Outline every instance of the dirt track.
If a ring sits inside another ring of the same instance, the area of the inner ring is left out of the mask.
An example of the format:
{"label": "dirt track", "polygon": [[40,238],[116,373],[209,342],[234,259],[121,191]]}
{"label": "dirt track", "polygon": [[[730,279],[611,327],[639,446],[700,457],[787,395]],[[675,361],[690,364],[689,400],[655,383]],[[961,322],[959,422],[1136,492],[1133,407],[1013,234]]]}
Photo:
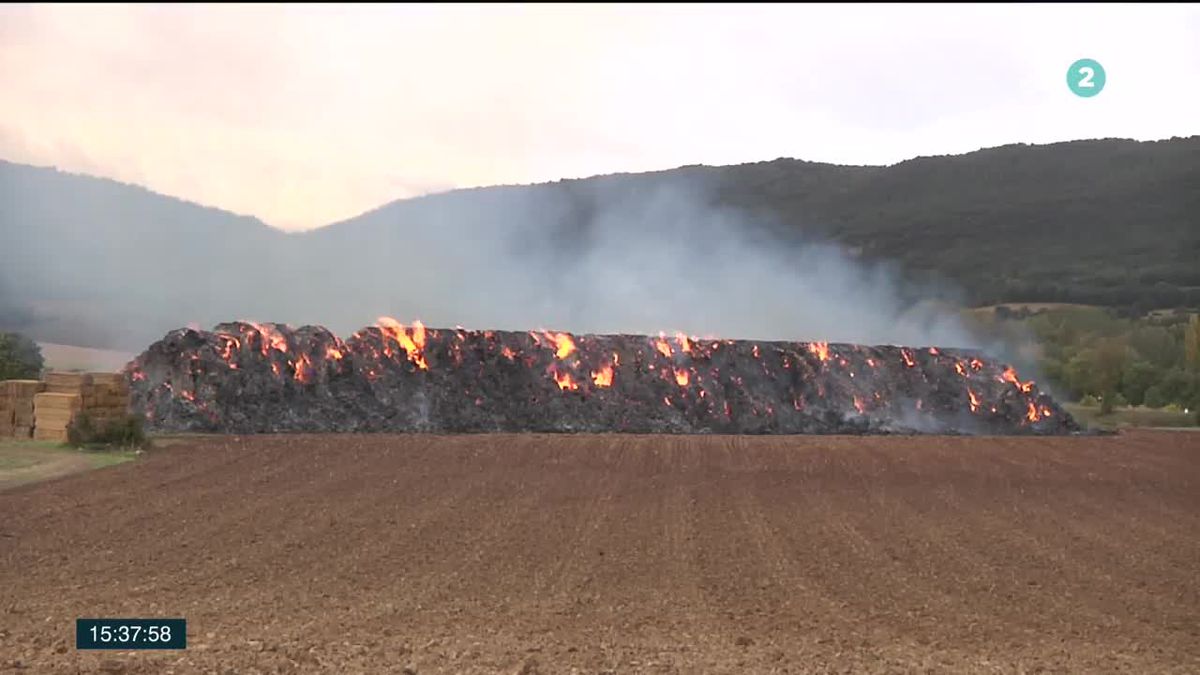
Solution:
{"label": "dirt track", "polygon": [[[0,670],[17,662],[32,672],[398,672],[729,673],[758,672],[1200,672],[1200,433],[1137,432],[1105,438],[945,438],[542,436],[308,436],[211,439],[165,449],[137,462],[0,493]],[[74,650],[74,619],[81,616],[183,616],[190,626],[187,652],[79,653]]]}

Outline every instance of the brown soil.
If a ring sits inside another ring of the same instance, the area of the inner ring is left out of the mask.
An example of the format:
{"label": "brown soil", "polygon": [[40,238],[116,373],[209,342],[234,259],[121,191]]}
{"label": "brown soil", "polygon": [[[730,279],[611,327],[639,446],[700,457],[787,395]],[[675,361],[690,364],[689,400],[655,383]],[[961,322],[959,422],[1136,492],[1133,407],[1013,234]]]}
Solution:
{"label": "brown soil", "polygon": [[[543,435],[219,437],[189,441],[130,464],[0,492],[0,664],[39,673],[114,672],[560,673],[1057,672],[1200,673],[1200,434],[1130,431],[1119,436],[1078,438],[547,436]],[[75,652],[74,619],[87,616],[186,617],[190,645],[185,652]]]}

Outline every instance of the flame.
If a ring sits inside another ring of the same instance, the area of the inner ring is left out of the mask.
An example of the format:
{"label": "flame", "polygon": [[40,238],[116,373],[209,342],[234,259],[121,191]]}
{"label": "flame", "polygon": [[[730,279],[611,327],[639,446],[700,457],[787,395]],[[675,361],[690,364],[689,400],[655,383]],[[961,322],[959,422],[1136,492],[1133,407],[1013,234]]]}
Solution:
{"label": "flame", "polygon": [[753,345],[752,350],[752,352],[753,358],[757,359],[760,358],[760,354],[758,345]]}
{"label": "flame", "polygon": [[234,350],[240,350],[240,341],[231,335],[221,334],[216,337],[222,341],[221,356],[226,362],[232,362],[234,355]]}
{"label": "flame", "polygon": [[654,345],[657,351],[667,358],[672,358],[672,351],[668,342],[661,336],[659,339],[655,340]]}
{"label": "flame", "polygon": [[501,352],[502,356],[510,360],[511,361],[515,360],[515,354],[511,348],[506,345],[502,348]]}
{"label": "flame", "polygon": [[677,332],[675,336],[678,343],[679,343],[681,351],[685,353],[691,353],[691,344],[688,337],[684,333]]}
{"label": "flame", "polygon": [[977,412],[980,406],[980,402],[978,398],[974,392],[968,386],[967,391],[969,396],[970,404],[970,408],[971,412]]}
{"label": "flame", "polygon": [[131,379],[136,382],[137,381],[145,381],[146,377],[145,373],[139,370],[132,372]]}
{"label": "flame", "polygon": [[305,354],[300,354],[299,359],[295,367],[295,379],[300,382],[305,383],[311,380],[313,373],[313,369],[310,358]]}
{"label": "flame", "polygon": [[1010,383],[1017,387],[1024,393],[1031,393],[1034,386],[1034,381],[1021,382],[1015,370],[1010,366],[1007,365],[1002,375],[997,378],[998,380]]}
{"label": "flame", "polygon": [[281,372],[278,364],[273,362],[272,361],[271,366],[273,373],[277,376],[279,376]]}
{"label": "flame", "polygon": [[190,402],[195,402],[195,396],[193,392],[184,389],[179,392],[181,397]]}
{"label": "flame", "polygon": [[916,365],[910,352],[906,349],[901,349],[901,355],[907,367],[911,368]]}
{"label": "flame", "polygon": [[663,400],[664,400],[665,405],[669,406],[673,405],[669,396],[665,396]]}
{"label": "flame", "polygon": [[551,374],[561,390],[569,390],[573,391],[578,390],[579,386],[578,384],[574,382],[570,374],[566,372],[561,373],[551,366]]}
{"label": "flame", "polygon": [[599,387],[610,387],[613,381],[614,373],[613,365],[606,365],[598,371],[594,371],[591,373],[594,384]]}
{"label": "flame", "polygon": [[732,418],[732,414],[730,406],[727,400],[723,403],[724,413],[727,418]]}
{"label": "flame", "polygon": [[260,325],[252,322],[249,322],[263,337],[262,353],[265,357],[272,348],[285,353],[288,351],[286,338],[280,332],[270,325],[264,324]]}
{"label": "flame", "polygon": [[976,371],[982,370],[984,364],[980,359],[976,358],[972,358],[969,363],[971,368]]}
{"label": "flame", "polygon": [[577,349],[569,333],[560,333],[546,332],[545,335],[555,346],[556,350],[555,355],[560,360],[564,359]]}
{"label": "flame", "polygon": [[681,387],[685,387],[688,385],[690,378],[688,371],[683,369],[676,369],[674,374],[677,384]]}
{"label": "flame", "polygon": [[802,401],[798,398],[793,398],[793,405],[796,411],[802,411],[804,408]]}
{"label": "flame", "polygon": [[967,376],[965,369],[961,361],[955,363],[955,369],[958,374],[963,377]]}
{"label": "flame", "polygon": [[935,347],[930,347],[928,350],[931,355],[935,355],[935,356],[940,354],[939,350]]}
{"label": "flame", "polygon": [[392,337],[405,351],[409,360],[423,370],[428,370],[428,365],[423,355],[426,338],[425,326],[418,320],[414,322],[411,336],[404,325],[389,317],[381,317],[377,320],[377,324],[386,335]]}
{"label": "flame", "polygon": [[326,359],[335,360],[340,360],[344,358],[344,352],[340,349],[333,346],[326,346]]}
{"label": "flame", "polygon": [[1039,420],[1039,412],[1037,408],[1033,402],[1027,402],[1027,411],[1026,418],[1031,422],[1035,422]]}
{"label": "flame", "polygon": [[877,368],[877,363],[873,358],[869,358],[865,360],[869,367],[873,368]]}
{"label": "flame", "polygon": [[829,348],[827,342],[813,342],[808,344],[808,350],[817,356],[819,360],[823,362],[829,360]]}
{"label": "flame", "polygon": [[860,414],[864,413],[865,409],[865,405],[860,397],[854,394],[853,398],[853,402],[854,406]]}

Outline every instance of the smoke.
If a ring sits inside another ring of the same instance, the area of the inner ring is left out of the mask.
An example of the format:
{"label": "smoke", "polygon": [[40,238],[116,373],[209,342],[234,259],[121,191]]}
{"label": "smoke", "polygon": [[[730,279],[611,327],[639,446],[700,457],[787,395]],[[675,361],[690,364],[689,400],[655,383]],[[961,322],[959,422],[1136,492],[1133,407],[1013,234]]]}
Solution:
{"label": "smoke", "polygon": [[173,328],[235,320],[322,325],[344,336],[386,315],[435,327],[523,330],[544,328],[582,333],[686,333],[690,335],[767,340],[844,342],[993,349],[962,326],[951,289],[914,284],[892,265],[866,262],[837,244],[806,237],[820,223],[786,222],[720,204],[719,170],[690,168],[656,174],[611,176],[550,184],[467,190],[395,202],[346,222],[303,233],[286,234],[249,219],[111,182],[8,164],[0,185],[13,199],[0,201],[0,237],[13,261],[0,270],[0,298],[12,323],[18,306],[34,308],[31,332],[36,338],[58,343],[139,351]]}
{"label": "smoke", "polygon": [[[436,198],[396,204],[350,224],[315,233],[314,239],[333,246],[336,237],[363,237],[337,255],[363,254],[351,284],[340,288],[355,316],[340,315],[338,333],[369,323],[380,313],[406,320],[419,317],[426,325],[521,330],[544,327],[580,333],[669,333],[766,340],[807,340],[906,345],[979,346],[951,310],[927,300],[931,293],[904,282],[900,273],[885,264],[867,264],[833,243],[804,240],[799,234],[781,237],[779,225],[715,203],[704,179],[666,180],[642,177],[642,185],[621,176],[549,186],[460,193],[457,200]],[[383,230],[397,238],[379,241]],[[359,231],[337,233],[340,227]]]}

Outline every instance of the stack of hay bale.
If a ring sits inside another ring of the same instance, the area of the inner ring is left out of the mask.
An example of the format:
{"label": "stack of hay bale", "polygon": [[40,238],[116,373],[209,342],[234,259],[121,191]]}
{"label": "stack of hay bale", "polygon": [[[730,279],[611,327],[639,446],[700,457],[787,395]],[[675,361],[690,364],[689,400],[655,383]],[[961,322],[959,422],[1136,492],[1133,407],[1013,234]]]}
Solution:
{"label": "stack of hay bale", "polygon": [[127,415],[130,404],[130,386],[124,375],[117,373],[90,373],[91,382],[90,387],[85,386],[82,392],[83,411],[90,417],[94,425],[102,427]]}
{"label": "stack of hay bale", "polygon": [[34,396],[34,439],[61,442],[67,441],[67,427],[82,414],[87,414],[94,427],[101,427],[125,414],[129,404],[129,388],[122,375],[114,373],[76,373],[50,372],[45,375],[45,391]]}
{"label": "stack of hay bale", "polygon": [[9,438],[28,439],[32,437],[35,418],[35,396],[44,390],[45,384],[37,380],[7,380],[0,383],[0,438]]}

